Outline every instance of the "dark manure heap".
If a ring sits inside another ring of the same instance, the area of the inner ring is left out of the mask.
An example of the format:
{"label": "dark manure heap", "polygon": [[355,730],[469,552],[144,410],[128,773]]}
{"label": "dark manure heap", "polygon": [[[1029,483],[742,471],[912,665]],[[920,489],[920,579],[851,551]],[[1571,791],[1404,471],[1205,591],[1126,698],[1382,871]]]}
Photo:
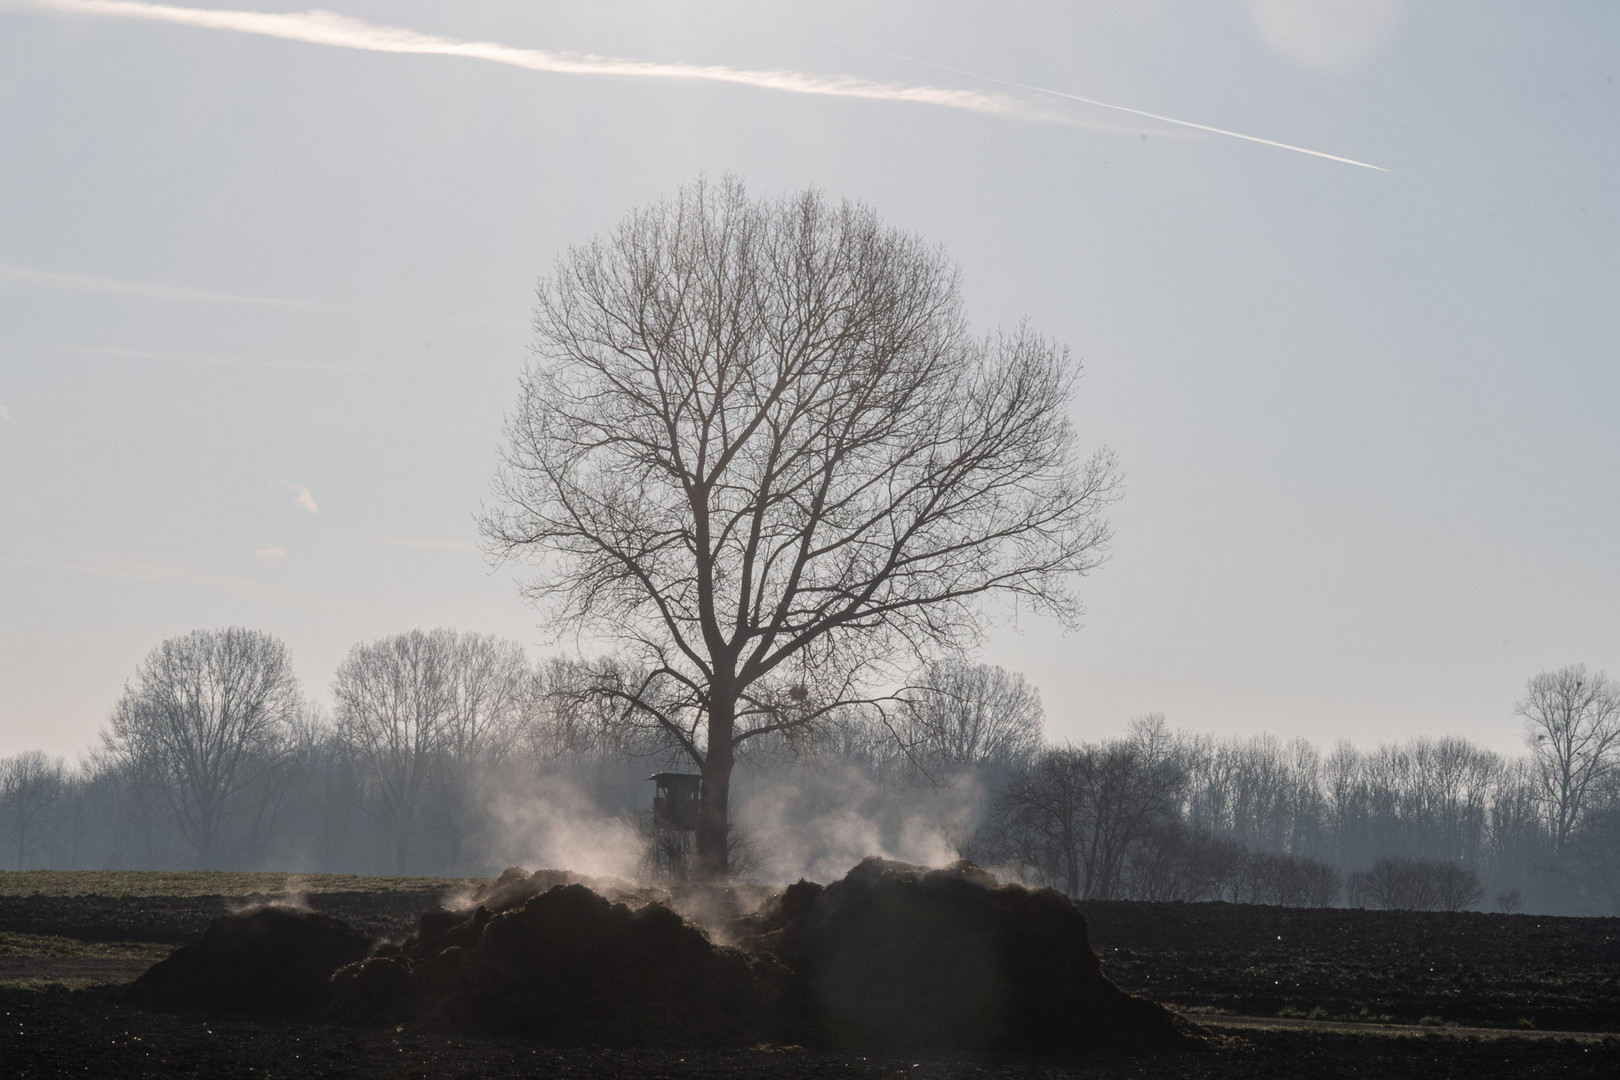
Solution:
{"label": "dark manure heap", "polygon": [[305,1016],[327,997],[332,972],[369,954],[374,941],[335,918],[292,906],[266,905],[214,920],[198,941],[182,947],[152,967],[131,985],[128,999],[140,1006],[168,1011],[237,1013],[276,1016]]}
{"label": "dark manure heap", "polygon": [[1059,892],[1004,885],[967,862],[939,871],[871,858],[830,886],[801,882],[714,928],[721,945],[671,908],[734,909],[739,894],[721,889],[654,899],[650,889],[549,871],[509,871],[458,909],[438,908],[421,915],[417,932],[402,942],[374,944],[334,918],[264,907],[217,920],[200,941],[157,965],[130,989],[135,1003],[164,1008],[316,1017],[357,1025],[408,1025],[442,1033],[520,1037],[578,1046],[797,1043],[887,1052],[932,1050],[974,1054],[1058,1053],[1099,1049],[1178,1049],[1201,1044],[1199,1030],[1152,1002],[1125,993],[1103,976],[1079,909]]}
{"label": "dark manure heap", "polygon": [[886,1050],[937,1048],[1000,1052],[1087,1050],[1109,1047],[1169,1048],[1196,1042],[1195,1028],[1149,1000],[1124,993],[1105,977],[1088,940],[1085,919],[1072,902],[1055,890],[1004,885],[968,862],[935,871],[879,859],[866,859],[841,880],[825,887],[800,881],[742,926],[748,948],[777,958],[794,973],[792,1005],[831,1043]]}
{"label": "dark manure heap", "polygon": [[417,1023],[432,1030],[611,1045],[678,1042],[733,1043],[771,1037],[780,978],[768,959],[713,945],[705,934],[664,905],[653,901],[637,908],[609,901],[582,884],[562,884],[498,910],[482,905],[469,912],[434,911],[423,916],[420,932],[400,946],[381,946],[371,957],[335,972],[328,1011],[333,1018],[363,1023]]}

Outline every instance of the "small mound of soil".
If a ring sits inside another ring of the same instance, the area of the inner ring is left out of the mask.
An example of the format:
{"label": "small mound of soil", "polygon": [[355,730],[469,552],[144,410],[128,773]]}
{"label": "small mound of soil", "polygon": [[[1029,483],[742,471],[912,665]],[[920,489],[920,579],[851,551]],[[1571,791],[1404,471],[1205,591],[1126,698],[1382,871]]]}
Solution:
{"label": "small mound of soil", "polygon": [[338,919],[303,909],[283,906],[263,906],[215,919],[197,942],[182,947],[152,967],[129,987],[129,1000],[141,1006],[165,1010],[286,1016],[307,1015],[324,999],[330,977],[337,970],[367,955],[374,942]]}
{"label": "small mound of soil", "polygon": [[1070,900],[1053,890],[1004,885],[968,862],[936,870],[870,858],[827,887],[800,881],[743,928],[742,944],[750,950],[776,956],[797,976],[788,1005],[835,1043],[889,1050],[919,1048],[989,1051],[1085,1050],[1102,1047],[1176,1048],[1195,1040],[1192,1027],[1151,1001],[1124,993],[1101,974],[1099,960],[1089,945],[1084,917]]}
{"label": "small mound of soil", "polygon": [[656,901],[700,926],[711,929],[724,926],[746,914],[755,912],[777,891],[742,883],[672,882],[656,885],[638,884],[619,877],[592,877],[563,870],[541,869],[530,872],[516,867],[506,869],[500,876],[454,898],[450,906],[439,915],[450,922],[460,921],[465,911],[481,906],[493,913],[508,910],[559,885],[579,884],[614,902],[624,903],[634,908]]}
{"label": "small mound of soil", "polygon": [[702,932],[659,902],[635,909],[610,901],[580,884],[565,884],[519,901],[520,889],[501,890],[490,899],[512,905],[496,913],[483,906],[457,917],[443,909],[424,915],[420,932],[398,948],[384,947],[367,960],[348,966],[332,978],[331,1017],[363,1023],[417,1022],[435,1030],[611,1044],[756,1041],[776,1035],[779,986],[785,975],[777,964],[712,944]]}

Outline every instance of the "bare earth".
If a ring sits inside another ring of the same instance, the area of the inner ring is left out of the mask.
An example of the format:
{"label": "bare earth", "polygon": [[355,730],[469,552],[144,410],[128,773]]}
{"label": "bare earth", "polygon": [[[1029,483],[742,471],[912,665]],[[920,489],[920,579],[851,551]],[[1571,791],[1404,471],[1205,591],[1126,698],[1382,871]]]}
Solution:
{"label": "bare earth", "polygon": [[[243,897],[200,894],[165,896],[24,896],[0,875],[0,1074],[9,1077],[750,1077],[1003,1077],[1007,1078],[1424,1077],[1620,1077],[1620,1001],[1617,920],[1549,920],[1532,917],[1361,912],[1304,912],[1230,905],[1087,905],[1093,940],[1108,973],[1128,989],[1179,1005],[1220,1037],[1216,1049],[1190,1053],[990,1061],[874,1058],[792,1046],[737,1049],[568,1047],[489,1039],[449,1038],[413,1031],[144,1012],[122,1003],[120,989],[168,949],[198,935],[211,918],[243,903]],[[393,882],[372,891],[359,886],[308,895],[311,903],[375,934],[402,934],[449,884]],[[1233,1016],[1240,1001],[1282,1002],[1264,1016]],[[1453,966],[1401,993],[1402,972]],[[1292,950],[1273,947],[1280,930],[1296,942]],[[1561,1024],[1580,1017],[1602,1017],[1604,1024]],[[1317,1018],[1275,1014],[1313,1010]],[[1483,1025],[1473,1018],[1513,1018]]]}

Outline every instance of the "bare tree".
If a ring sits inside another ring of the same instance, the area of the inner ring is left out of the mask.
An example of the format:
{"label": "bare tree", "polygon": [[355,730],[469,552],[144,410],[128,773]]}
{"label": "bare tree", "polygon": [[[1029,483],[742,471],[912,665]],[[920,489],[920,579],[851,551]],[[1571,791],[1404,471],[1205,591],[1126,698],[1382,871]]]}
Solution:
{"label": "bare tree", "polygon": [[419,815],[440,762],[454,699],[453,661],[456,644],[454,632],[441,629],[426,634],[419,629],[353,647],[336,672],[332,688],[340,738],[363,764],[380,802],[381,817],[394,842],[393,867],[396,873],[408,873]]}
{"label": "bare tree", "polygon": [[1602,672],[1589,673],[1584,664],[1578,664],[1539,674],[1528,680],[1526,695],[1517,703],[1514,713],[1525,720],[1527,741],[1535,762],[1540,791],[1553,835],[1554,854],[1562,857],[1578,825],[1590,791],[1610,772],[1620,766],[1620,688]]}
{"label": "bare tree", "polygon": [[906,745],[925,768],[935,765],[979,766],[993,764],[1011,767],[1028,760],[1042,745],[1044,713],[1038,691],[1019,674],[994,666],[941,660],[926,667],[915,689],[907,694],[900,720]]}
{"label": "bare tree", "polygon": [[535,696],[534,673],[520,644],[491,635],[467,633],[457,637],[450,665],[450,700],[441,743],[443,766],[441,780],[452,820],[446,864],[452,873],[468,872],[462,861],[465,844],[474,831],[474,823],[487,812],[487,803],[479,788],[516,749],[526,708]]}
{"label": "bare tree", "polygon": [[486,634],[465,633],[456,638],[450,660],[450,697],[443,739],[444,752],[460,771],[500,764],[516,746],[525,707],[533,695],[532,682],[534,678],[521,644]]}
{"label": "bare tree", "polygon": [[1179,822],[1180,797],[1185,784],[1185,768],[1160,715],[1133,720],[1131,737],[1099,746],[1067,746],[1046,751],[1011,776],[996,803],[990,848],[1044,883],[1057,886],[1074,898],[1113,899],[1124,896],[1130,857],[1141,846]]}
{"label": "bare tree", "polygon": [[112,758],[126,765],[131,775],[160,791],[201,867],[212,867],[221,854],[222,831],[240,793],[266,772],[274,770],[288,749],[288,738],[304,704],[285,645],[267,633],[234,626],[225,630],[199,631],[165,641],[148,656],[117,705],[103,739]]}
{"label": "bare tree", "polygon": [[335,674],[333,686],[338,734],[376,794],[380,819],[392,837],[394,871],[407,873],[424,823],[421,815],[431,799],[442,799],[450,817],[437,823],[447,829],[449,863],[454,867],[467,823],[463,819],[476,777],[501,762],[515,747],[526,706],[532,700],[532,676],[521,646],[489,635],[461,634],[443,628],[427,632],[418,629],[354,646]]}
{"label": "bare tree", "polygon": [[60,807],[66,780],[65,770],[61,758],[50,758],[41,751],[33,750],[0,759],[0,823],[9,833],[15,855],[15,869],[22,870],[29,850],[42,841]]}
{"label": "bare tree", "polygon": [[1352,906],[1368,906],[1388,909],[1457,911],[1475,907],[1484,897],[1485,891],[1473,871],[1445,861],[1387,858],[1379,860],[1367,870],[1351,873],[1349,884],[1349,901]]}
{"label": "bare tree", "polygon": [[1115,494],[1116,468],[1107,453],[1079,463],[1067,411],[1075,374],[1066,351],[1025,327],[983,339],[969,333],[953,264],[917,238],[884,226],[870,209],[808,191],[777,202],[751,201],[738,181],[687,187],[673,200],[634,212],[609,235],[567,252],[538,290],[535,359],[526,373],[483,534],[496,555],[543,559],[524,596],[546,605],[556,628],[617,641],[626,660],[599,689],[651,723],[702,771],[698,849],[703,872],[724,875],[731,778],[738,751],[749,739],[817,723],[891,679],[894,658],[969,646],[985,628],[985,598],[1015,598],[1074,624],[1080,608],[1071,585],[1100,561],[1108,533],[1100,512]]}

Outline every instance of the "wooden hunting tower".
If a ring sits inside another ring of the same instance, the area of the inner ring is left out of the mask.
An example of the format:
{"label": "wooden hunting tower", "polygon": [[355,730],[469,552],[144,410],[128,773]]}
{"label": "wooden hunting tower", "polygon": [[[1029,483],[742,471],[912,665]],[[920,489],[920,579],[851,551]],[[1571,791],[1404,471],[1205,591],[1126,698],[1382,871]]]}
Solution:
{"label": "wooden hunting tower", "polygon": [[656,784],[651,816],[654,868],[658,876],[676,880],[687,879],[692,864],[702,788],[702,776],[694,774],[659,772],[647,778]]}

